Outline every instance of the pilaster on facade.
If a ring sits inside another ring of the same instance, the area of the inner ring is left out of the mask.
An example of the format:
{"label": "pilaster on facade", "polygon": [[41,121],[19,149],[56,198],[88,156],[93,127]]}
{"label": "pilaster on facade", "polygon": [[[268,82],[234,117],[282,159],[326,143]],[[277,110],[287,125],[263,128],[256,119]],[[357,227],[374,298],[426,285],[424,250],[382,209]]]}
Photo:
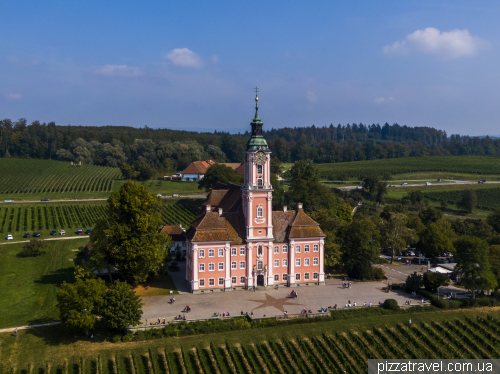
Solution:
{"label": "pilaster on facade", "polygon": [[269,240],[268,245],[268,253],[267,280],[267,285],[273,285],[274,283],[273,270],[274,265],[273,262],[273,242]]}
{"label": "pilaster on facade", "polygon": [[290,284],[294,284],[295,282],[295,243],[292,239],[290,242],[289,255],[289,268],[288,283]]}
{"label": "pilaster on facade", "polygon": [[325,277],[324,270],[324,239],[320,239],[319,250],[319,260],[320,268],[319,277],[319,281],[320,283],[324,283],[324,275]]}
{"label": "pilaster on facade", "polygon": [[250,243],[248,243],[246,247],[247,261],[247,267],[246,271],[247,275],[247,286],[249,287],[253,287],[255,283],[254,282],[252,271],[253,271],[253,263],[252,258],[253,260],[252,253],[252,248]]}
{"label": "pilaster on facade", "polygon": [[196,244],[191,244],[192,248],[193,271],[193,276],[191,288],[193,290],[197,290],[198,288],[198,271],[199,273],[198,264],[198,249]]}
{"label": "pilaster on facade", "polygon": [[230,253],[231,255],[230,246],[230,242],[227,242],[224,249],[225,259],[225,287],[226,291],[227,289],[231,290],[232,288],[230,268]]}

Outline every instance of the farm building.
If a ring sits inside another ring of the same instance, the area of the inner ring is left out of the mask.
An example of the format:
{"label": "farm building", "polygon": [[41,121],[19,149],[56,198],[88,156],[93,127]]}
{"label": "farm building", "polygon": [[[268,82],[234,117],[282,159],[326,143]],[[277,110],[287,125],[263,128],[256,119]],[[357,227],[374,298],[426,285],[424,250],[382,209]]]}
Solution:
{"label": "farm building", "polygon": [[[186,181],[198,181],[202,179],[210,166],[216,163],[212,160],[208,160],[204,161],[196,161],[191,163],[185,170],[181,172],[181,180]],[[237,171],[239,174],[243,174],[243,164],[239,163],[222,163],[222,164],[232,168],[232,169]]]}
{"label": "farm building", "polygon": [[165,233],[172,238],[172,244],[170,250],[171,253],[175,252],[176,250],[181,251],[182,257],[186,257],[186,239],[184,235],[185,230],[183,229],[181,225],[176,225],[172,226],[164,226],[160,231]]}

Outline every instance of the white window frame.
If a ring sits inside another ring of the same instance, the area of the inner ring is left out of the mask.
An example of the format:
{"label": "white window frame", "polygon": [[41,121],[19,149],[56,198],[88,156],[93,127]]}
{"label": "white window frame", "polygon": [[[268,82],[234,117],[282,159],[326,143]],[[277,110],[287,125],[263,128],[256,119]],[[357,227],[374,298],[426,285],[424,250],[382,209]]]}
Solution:
{"label": "white window frame", "polygon": [[231,283],[233,284],[237,284],[237,277],[235,276],[234,275],[231,279]]}
{"label": "white window frame", "polygon": [[310,251],[310,246],[309,245],[305,245],[304,248],[304,253],[309,253]]}
{"label": "white window frame", "polygon": [[283,275],[282,273],[282,279],[283,281],[287,281],[288,279],[288,274],[284,273]]}
{"label": "white window frame", "polygon": [[301,260],[302,259],[299,258],[295,259],[295,265],[296,267],[300,267],[301,265]]}
{"label": "white window frame", "polygon": [[318,265],[319,263],[319,258],[313,258],[313,265]]}
{"label": "white window frame", "polygon": [[300,281],[301,279],[300,280],[301,274],[302,273],[296,273],[295,275],[295,279],[296,281]]}
{"label": "white window frame", "polygon": [[246,269],[246,261],[240,261],[240,269]]}
{"label": "white window frame", "polygon": [[215,284],[215,279],[213,278],[209,278],[209,286],[214,286]]}
{"label": "white window frame", "polygon": [[257,165],[257,173],[258,175],[262,175],[263,173],[263,166],[261,165]]}
{"label": "white window frame", "polygon": [[283,267],[287,267],[288,265],[288,259],[282,259],[282,265]]}
{"label": "white window frame", "polygon": [[304,261],[304,266],[309,266],[310,264],[310,259],[309,258],[305,258]]}
{"label": "white window frame", "polygon": [[[256,264],[257,270],[260,270],[264,268],[264,261],[262,260],[257,260]],[[260,268],[259,266],[260,264]]]}
{"label": "white window frame", "polygon": [[284,245],[282,249],[282,252],[283,254],[288,253],[288,246],[286,245]]}
{"label": "white window frame", "polygon": [[219,262],[218,265],[218,271],[223,271],[224,269],[224,262]]}
{"label": "white window frame", "polygon": [[237,263],[236,261],[232,261],[231,264],[231,269],[233,270],[237,269]]}
{"label": "white window frame", "polygon": [[278,282],[279,280],[279,274],[275,274],[274,277],[274,281]]}
{"label": "white window frame", "polygon": [[319,252],[319,246],[318,244],[314,244],[313,247],[313,252]]}
{"label": "white window frame", "polygon": [[198,253],[199,253],[199,258],[204,258],[205,256],[205,251],[204,249],[200,249]]}
{"label": "white window frame", "polygon": [[243,283],[243,285],[246,281],[246,277],[244,276],[240,276],[240,283]]}
{"label": "white window frame", "polygon": [[279,265],[280,262],[279,259],[275,259],[274,262],[274,267],[279,267],[280,263]]}
{"label": "white window frame", "polygon": [[219,286],[223,286],[224,284],[224,279],[223,277],[219,277],[218,280],[218,284]]}
{"label": "white window frame", "polygon": [[304,274],[304,280],[310,280],[309,277],[309,273],[307,272],[305,273]]}
{"label": "white window frame", "polygon": [[215,250],[213,249],[209,249],[208,252],[208,256],[209,258],[214,257],[215,257]]}
{"label": "white window frame", "polygon": [[199,285],[200,287],[204,287],[205,285],[205,279],[201,278],[203,279],[199,279]]}
{"label": "white window frame", "polygon": [[262,205],[258,205],[257,207],[257,211],[256,216],[258,218],[262,218],[263,216],[263,207]]}
{"label": "white window frame", "polygon": [[237,248],[231,248],[231,256],[236,256],[237,252]]}
{"label": "white window frame", "polygon": [[246,248],[242,247],[240,249],[240,256],[244,256],[245,254],[245,249]]}
{"label": "white window frame", "polygon": [[208,271],[215,271],[215,263],[210,263],[207,265],[209,265],[208,269],[210,270]]}
{"label": "white window frame", "polygon": [[199,272],[205,272],[205,264],[203,263],[201,264],[199,264]]}
{"label": "white window frame", "polygon": [[279,254],[279,246],[274,246],[274,254]]}
{"label": "white window frame", "polygon": [[313,280],[316,279],[318,279],[319,275],[317,272],[314,272],[313,275]]}
{"label": "white window frame", "polygon": [[218,257],[224,257],[224,248],[219,248],[218,251]]}
{"label": "white window frame", "polygon": [[301,246],[299,245],[295,245],[295,253],[301,253]]}

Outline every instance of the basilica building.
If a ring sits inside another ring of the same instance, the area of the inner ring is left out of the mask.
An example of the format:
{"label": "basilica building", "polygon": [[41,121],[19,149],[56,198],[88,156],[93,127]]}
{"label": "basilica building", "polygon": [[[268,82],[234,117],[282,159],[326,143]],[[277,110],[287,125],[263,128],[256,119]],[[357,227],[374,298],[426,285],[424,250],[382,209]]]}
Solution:
{"label": "basilica building", "polygon": [[299,286],[324,284],[324,234],[317,223],[304,212],[302,204],[298,202],[296,210],[287,210],[286,205],[281,211],[272,211],[273,188],[270,179],[270,166],[271,152],[262,134],[262,123],[258,113],[258,97],[256,97],[255,117],[251,123],[252,134],[247,144],[244,162],[244,181],[243,186],[219,183],[214,186],[203,205],[202,211],[197,219],[186,232],[186,278],[193,293],[219,291],[258,287],[271,287],[278,285]]}

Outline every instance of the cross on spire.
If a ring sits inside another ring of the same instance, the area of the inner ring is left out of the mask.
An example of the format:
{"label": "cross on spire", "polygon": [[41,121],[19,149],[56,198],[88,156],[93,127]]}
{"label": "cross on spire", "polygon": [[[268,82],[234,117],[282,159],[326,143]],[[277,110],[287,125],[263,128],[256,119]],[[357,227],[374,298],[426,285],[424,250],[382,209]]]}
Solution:
{"label": "cross on spire", "polygon": [[256,94],[256,98],[258,95],[258,87],[256,86],[254,90]]}

